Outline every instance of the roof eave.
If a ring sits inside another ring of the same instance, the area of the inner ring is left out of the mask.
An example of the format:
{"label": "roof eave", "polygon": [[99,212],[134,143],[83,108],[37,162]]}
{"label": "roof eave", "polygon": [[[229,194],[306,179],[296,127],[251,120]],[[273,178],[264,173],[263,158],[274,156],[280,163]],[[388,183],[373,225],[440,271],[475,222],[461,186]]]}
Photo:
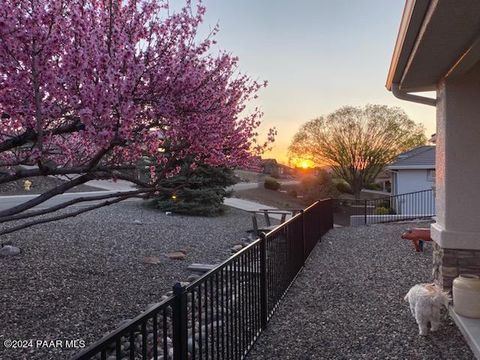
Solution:
{"label": "roof eave", "polygon": [[430,170],[435,169],[435,164],[430,164],[432,165],[395,165],[387,166],[387,169],[392,170]]}
{"label": "roof eave", "polygon": [[390,92],[392,88],[392,84],[396,83],[401,87],[401,80],[409,59],[424,18],[430,3],[430,0],[406,0],[404,9],[393,53],[387,78],[386,87]]}

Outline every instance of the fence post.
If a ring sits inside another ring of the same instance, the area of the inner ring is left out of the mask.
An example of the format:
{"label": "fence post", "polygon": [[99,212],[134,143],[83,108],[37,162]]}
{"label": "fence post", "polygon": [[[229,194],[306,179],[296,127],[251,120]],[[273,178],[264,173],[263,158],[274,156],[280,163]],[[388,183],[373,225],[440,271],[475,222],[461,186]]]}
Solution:
{"label": "fence post", "polygon": [[327,210],[328,216],[328,221],[327,225],[324,230],[324,233],[329,232],[327,231],[334,228],[334,200],[330,198],[331,199],[324,200],[324,207],[325,205]]}
{"label": "fence post", "polygon": [[365,198],[364,203],[364,225],[367,225],[367,201]]}
{"label": "fence post", "polygon": [[261,323],[261,327],[263,330],[266,329],[268,317],[268,301],[267,282],[266,249],[266,243],[267,241],[265,233],[261,233],[260,236],[260,300],[261,302],[260,307]]}
{"label": "fence post", "polygon": [[183,360],[188,358],[188,337],[187,322],[188,322],[187,315],[187,295],[184,288],[181,283],[177,282],[173,287],[173,291],[175,299],[172,308],[173,312],[172,316],[173,326],[173,340],[172,338],[174,354],[173,359],[176,360]]}
{"label": "fence post", "polygon": [[305,265],[305,261],[307,256],[306,253],[307,249],[305,231],[305,213],[303,209],[300,210],[300,215],[302,228],[302,232],[301,236],[302,242],[302,255],[303,257],[302,262],[303,266]]}

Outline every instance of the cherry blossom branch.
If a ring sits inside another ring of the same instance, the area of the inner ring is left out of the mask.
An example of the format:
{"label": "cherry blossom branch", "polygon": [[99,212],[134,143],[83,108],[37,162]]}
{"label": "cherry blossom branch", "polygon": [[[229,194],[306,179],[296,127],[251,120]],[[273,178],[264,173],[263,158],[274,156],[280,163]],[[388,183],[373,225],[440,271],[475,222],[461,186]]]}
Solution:
{"label": "cherry blossom branch", "polygon": [[[0,143],[0,153],[19,147],[28,143],[37,141],[38,133],[32,128],[27,128],[24,133],[21,134],[8,139]],[[50,130],[45,131],[44,134],[48,136],[53,135],[68,134],[79,131],[84,129],[84,125],[77,119],[77,120],[67,125],[61,126],[57,128]]]}
{"label": "cherry blossom branch", "polygon": [[148,193],[153,193],[152,189],[140,189],[138,190],[122,192],[117,192],[109,194],[93,196],[85,196],[76,198],[51,207],[45,209],[34,211],[30,211],[17,215],[15,215],[0,217],[0,223],[4,223],[13,221],[17,221],[22,219],[34,217],[51,213],[82,202],[98,201],[107,199],[116,198],[129,196],[147,196]]}
{"label": "cherry blossom branch", "polygon": [[21,204],[5,210],[0,211],[0,218],[5,216],[14,215],[30,209],[41,204],[57,195],[61,194],[70,189],[74,187],[82,184],[93,179],[93,176],[89,174],[83,175],[76,178],[60,185],[50,190],[45,192],[38,196]]}
{"label": "cherry blossom branch", "polygon": [[4,235],[36,225],[41,224],[47,223],[64,219],[74,217],[79,215],[96,209],[114,204],[125,200],[129,198],[135,197],[139,197],[139,195],[125,195],[112,200],[110,200],[75,211],[70,213],[64,214],[59,215],[48,218],[35,220],[30,222],[9,228],[0,231],[0,235]]}
{"label": "cherry blossom branch", "polygon": [[[0,184],[2,184],[18,180],[27,178],[31,178],[43,176],[57,176],[77,174],[82,174],[87,172],[87,166],[83,166],[79,167],[68,167],[49,169],[47,173],[44,172],[38,168],[30,169],[25,169],[17,170],[12,174],[0,175]],[[133,165],[127,166],[113,166],[109,167],[105,166],[98,166],[91,170],[89,174],[95,174],[95,172],[100,172],[104,173],[109,172],[116,172],[124,170],[133,170],[137,168]],[[132,177],[127,177],[125,174],[125,180],[133,182],[141,186],[146,186],[144,182],[140,182]]]}

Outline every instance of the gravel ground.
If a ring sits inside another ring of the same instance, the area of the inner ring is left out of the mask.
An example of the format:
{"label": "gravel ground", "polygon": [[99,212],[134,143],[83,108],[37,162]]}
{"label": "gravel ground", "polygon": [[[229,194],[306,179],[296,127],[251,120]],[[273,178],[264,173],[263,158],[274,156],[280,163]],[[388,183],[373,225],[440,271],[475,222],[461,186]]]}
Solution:
{"label": "gravel ground", "polygon": [[342,359],[475,359],[460,332],[446,315],[439,332],[419,338],[417,326],[403,297],[413,284],[431,281],[431,265],[432,251],[429,243],[425,253],[415,253],[410,242],[399,238],[400,233],[412,224],[405,223],[353,228],[337,228],[329,232],[313,252],[303,272],[294,284],[269,324],[266,332],[262,334],[249,355],[248,360],[273,359],[285,360]]}
{"label": "gravel ground", "polygon": [[[2,237],[2,241],[11,241],[23,251],[18,257],[0,258],[1,278],[0,311],[0,342],[9,339],[71,340],[82,339],[88,344],[115,328],[122,320],[136,316],[146,308],[149,303],[154,303],[178,281],[184,281],[190,273],[186,267],[192,263],[217,263],[227,258],[234,243],[246,235],[245,231],[252,226],[250,214],[239,210],[228,209],[225,215],[215,218],[168,216],[152,209],[140,207],[138,202],[128,202],[90,212],[78,217],[27,229]],[[6,349],[0,344],[0,359],[67,359],[77,351],[61,349]],[[181,249],[187,250],[186,260],[170,260],[163,254]],[[144,257],[159,257],[160,264],[148,264],[143,262]],[[141,225],[132,224],[135,219],[142,221]]]}

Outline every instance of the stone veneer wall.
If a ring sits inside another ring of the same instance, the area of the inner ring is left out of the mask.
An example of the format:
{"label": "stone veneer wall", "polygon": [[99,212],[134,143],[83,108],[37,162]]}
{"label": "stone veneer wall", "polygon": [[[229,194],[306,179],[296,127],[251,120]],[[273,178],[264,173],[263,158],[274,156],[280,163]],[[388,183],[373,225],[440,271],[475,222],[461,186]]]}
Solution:
{"label": "stone veneer wall", "polygon": [[480,250],[450,249],[442,248],[433,241],[433,276],[436,283],[442,286],[444,290],[448,291],[452,289],[453,280],[461,274],[471,274],[480,275]]}

